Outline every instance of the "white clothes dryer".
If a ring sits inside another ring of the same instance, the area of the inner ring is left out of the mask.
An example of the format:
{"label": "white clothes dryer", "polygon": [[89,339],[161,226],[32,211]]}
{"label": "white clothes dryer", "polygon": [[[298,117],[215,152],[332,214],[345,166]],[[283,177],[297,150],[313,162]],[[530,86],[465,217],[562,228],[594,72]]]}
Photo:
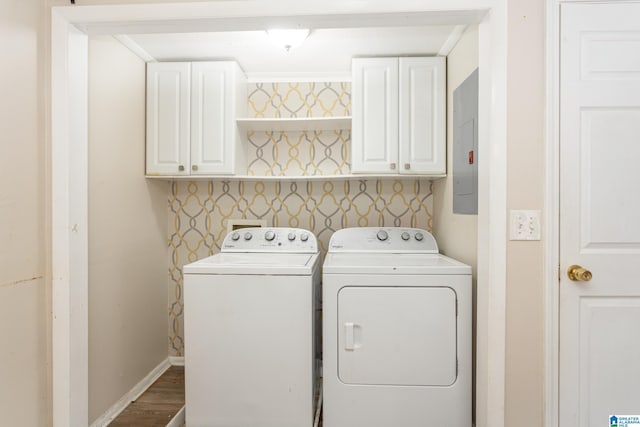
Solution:
{"label": "white clothes dryer", "polygon": [[412,228],[382,228],[368,227],[343,229],[333,234],[323,268],[323,423],[324,427],[431,427],[436,426],[471,427],[472,341],[472,300],[471,267],[439,254],[436,241],[428,231]]}
{"label": "white clothes dryer", "polygon": [[220,253],[184,266],[184,307],[186,422],[188,427],[312,427],[314,419],[314,396],[319,368],[320,339],[317,330],[320,326],[319,309],[321,275],[317,239],[310,231],[291,228],[249,228],[230,233],[225,237]]}

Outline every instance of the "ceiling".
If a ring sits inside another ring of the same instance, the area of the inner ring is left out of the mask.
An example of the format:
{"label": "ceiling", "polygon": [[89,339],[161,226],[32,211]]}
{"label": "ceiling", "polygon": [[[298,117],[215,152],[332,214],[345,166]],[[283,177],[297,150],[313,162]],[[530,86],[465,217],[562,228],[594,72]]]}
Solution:
{"label": "ceiling", "polygon": [[288,52],[283,47],[275,45],[264,30],[197,32],[131,34],[116,37],[146,61],[236,60],[250,78],[265,80],[275,76],[290,77],[318,76],[341,79],[350,76],[351,58],[359,56],[423,56],[445,55],[451,50],[466,27],[466,24],[427,25],[401,25],[397,22],[388,22],[364,27],[322,28],[312,28],[308,37],[302,45]]}

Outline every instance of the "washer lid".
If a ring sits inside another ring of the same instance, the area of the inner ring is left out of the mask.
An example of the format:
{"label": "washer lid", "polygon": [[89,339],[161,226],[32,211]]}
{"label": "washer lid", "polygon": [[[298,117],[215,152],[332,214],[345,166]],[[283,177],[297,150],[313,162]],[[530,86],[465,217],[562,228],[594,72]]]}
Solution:
{"label": "washer lid", "polygon": [[327,253],[323,267],[323,273],[328,274],[405,274],[422,275],[427,274],[454,275],[471,275],[471,267],[453,259],[440,254],[390,253]]}
{"label": "washer lid", "polygon": [[318,262],[318,254],[272,253],[219,253],[184,266],[183,270],[185,274],[215,274],[238,275],[311,275]]}

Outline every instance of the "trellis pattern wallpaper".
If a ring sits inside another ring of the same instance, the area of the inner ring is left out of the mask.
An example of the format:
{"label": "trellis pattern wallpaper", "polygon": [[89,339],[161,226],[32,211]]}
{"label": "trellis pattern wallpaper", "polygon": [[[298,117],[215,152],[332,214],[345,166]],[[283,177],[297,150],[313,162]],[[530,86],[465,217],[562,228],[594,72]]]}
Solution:
{"label": "trellis pattern wallpaper", "polygon": [[[248,175],[265,175],[269,176],[292,175],[337,175],[350,173],[349,152],[351,134],[349,130],[332,130],[300,132],[262,131],[248,131]],[[256,118],[325,117],[350,116],[350,83],[340,82],[313,82],[311,83],[262,83],[250,84],[248,90],[249,114]]]}
{"label": "trellis pattern wallpaper", "polygon": [[[357,226],[409,226],[431,230],[433,200],[430,180],[409,177],[405,178],[309,180],[284,179],[276,181],[252,180],[173,181],[170,186],[169,205],[169,343],[171,356],[182,356],[184,348],[183,333],[183,282],[182,269],[184,265],[218,252],[226,231],[228,218],[265,219],[268,226],[288,226],[308,229],[318,237],[323,255],[333,232],[341,228]],[[320,175],[349,173],[349,152],[350,132],[346,130],[316,132],[249,132],[249,175]],[[349,95],[350,87],[348,83],[257,83],[249,86],[249,106],[255,117],[288,117],[348,115],[350,107]]]}

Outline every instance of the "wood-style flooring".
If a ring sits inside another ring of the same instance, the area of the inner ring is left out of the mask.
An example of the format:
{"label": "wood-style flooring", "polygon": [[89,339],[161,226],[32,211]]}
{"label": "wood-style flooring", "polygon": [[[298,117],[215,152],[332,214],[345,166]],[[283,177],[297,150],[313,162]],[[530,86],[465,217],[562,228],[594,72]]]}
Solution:
{"label": "wood-style flooring", "polygon": [[[174,417],[185,404],[184,371],[184,367],[178,366],[172,366],[141,395],[138,399],[134,401],[114,420],[109,425],[109,427],[165,427]],[[322,427],[322,419],[318,427]]]}
{"label": "wood-style flooring", "polygon": [[172,366],[141,395],[138,399],[133,402],[113,421],[108,425],[111,427],[121,427],[128,426],[145,427],[166,426],[168,422],[172,419],[185,404],[184,379],[184,367],[178,366]]}

